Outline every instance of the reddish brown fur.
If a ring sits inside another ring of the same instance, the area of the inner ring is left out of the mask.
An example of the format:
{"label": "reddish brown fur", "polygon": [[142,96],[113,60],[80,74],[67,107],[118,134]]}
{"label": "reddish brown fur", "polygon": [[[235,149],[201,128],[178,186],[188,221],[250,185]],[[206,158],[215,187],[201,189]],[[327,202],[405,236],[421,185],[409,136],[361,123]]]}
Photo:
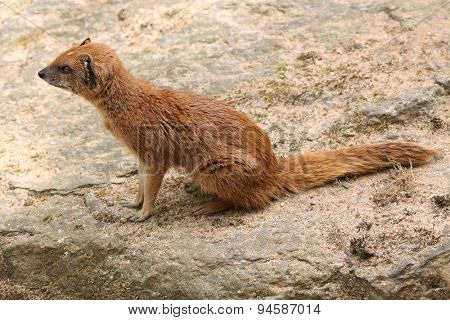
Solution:
{"label": "reddish brown fur", "polygon": [[[102,115],[107,129],[136,155],[140,162],[140,190],[134,206],[143,205],[141,212],[134,220],[141,221],[150,215],[165,172],[172,167],[184,167],[204,191],[218,195],[221,200],[205,204],[198,212],[209,213],[221,211],[236,206],[250,209],[266,207],[272,201],[287,193],[318,186],[346,175],[359,175],[390,167],[393,162],[414,166],[426,163],[436,151],[408,142],[396,142],[357,146],[339,150],[313,152],[287,158],[276,158],[268,137],[259,127],[246,116],[225,103],[200,95],[173,90],[159,89],[147,81],[138,79],[129,73],[112,49],[102,44],[91,43],[88,39],[81,45],[63,53],[49,66],[42,71],[45,75],[39,75],[51,84],[64,88],[84,97],[96,106]],[[71,72],[61,72],[61,66],[70,66]]]}

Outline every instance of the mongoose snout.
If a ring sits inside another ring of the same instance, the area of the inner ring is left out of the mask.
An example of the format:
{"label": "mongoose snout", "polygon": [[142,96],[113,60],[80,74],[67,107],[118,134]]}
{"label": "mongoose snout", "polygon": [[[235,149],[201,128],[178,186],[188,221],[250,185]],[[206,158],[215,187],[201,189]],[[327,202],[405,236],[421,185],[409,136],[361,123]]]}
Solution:
{"label": "mongoose snout", "polygon": [[38,72],[38,76],[42,79],[44,79],[46,75],[46,73],[45,69],[43,69]]}

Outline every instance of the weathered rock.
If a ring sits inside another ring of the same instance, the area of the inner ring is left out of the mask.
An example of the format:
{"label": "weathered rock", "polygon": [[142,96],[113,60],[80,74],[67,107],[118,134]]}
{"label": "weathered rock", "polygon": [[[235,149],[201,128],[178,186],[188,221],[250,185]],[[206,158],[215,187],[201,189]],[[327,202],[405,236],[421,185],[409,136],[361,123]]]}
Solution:
{"label": "weathered rock", "polygon": [[440,74],[435,76],[435,82],[444,89],[447,93],[450,93],[450,76],[448,75]]}
{"label": "weathered rock", "polygon": [[419,299],[421,298],[445,300],[450,296],[450,247],[448,246],[433,251],[421,260],[414,263],[410,262],[404,264],[394,271],[387,277],[374,280],[373,285],[380,290],[390,293],[385,298],[406,299]]}
{"label": "weathered rock", "polygon": [[361,110],[364,115],[373,120],[379,121],[387,118],[393,121],[399,121],[416,117],[422,115],[432,115],[435,108],[438,104],[437,96],[442,95],[442,89],[436,85],[428,88],[412,90],[403,94],[391,96],[374,105]]}
{"label": "weathered rock", "polygon": [[[270,298],[281,299],[411,299],[420,298],[447,299],[449,292],[449,247],[443,247],[415,262],[406,263],[388,275],[368,279],[344,268],[340,256],[322,256],[322,250],[311,241],[303,241],[303,247],[293,247],[294,243],[291,234],[295,230],[285,229],[286,233],[273,237],[262,236],[260,229],[244,234],[238,233],[236,239],[210,242],[206,239],[193,237],[183,232],[176,241],[163,237],[157,246],[126,249],[116,237],[89,239],[90,235],[81,231],[75,231],[61,241],[40,235],[28,236],[3,249],[3,256],[9,266],[7,279],[13,283],[20,283],[22,287],[43,288],[36,293],[45,296],[50,288],[52,297],[65,298],[103,299],[130,298],[163,299],[167,298],[178,299]],[[160,250],[170,243],[171,247]],[[171,281],[175,277],[182,281]]]}

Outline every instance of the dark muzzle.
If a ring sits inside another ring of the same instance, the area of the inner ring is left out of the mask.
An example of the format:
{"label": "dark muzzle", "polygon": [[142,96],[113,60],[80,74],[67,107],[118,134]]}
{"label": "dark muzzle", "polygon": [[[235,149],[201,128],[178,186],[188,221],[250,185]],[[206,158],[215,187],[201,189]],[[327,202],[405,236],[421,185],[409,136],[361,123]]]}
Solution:
{"label": "dark muzzle", "polygon": [[46,71],[47,70],[43,69],[38,72],[38,76],[42,79],[44,79],[46,76]]}

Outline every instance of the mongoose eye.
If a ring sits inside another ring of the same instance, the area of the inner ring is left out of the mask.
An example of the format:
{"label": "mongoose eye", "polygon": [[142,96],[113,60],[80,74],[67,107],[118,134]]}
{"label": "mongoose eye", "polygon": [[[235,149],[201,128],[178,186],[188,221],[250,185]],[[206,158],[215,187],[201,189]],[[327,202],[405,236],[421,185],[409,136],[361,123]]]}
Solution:
{"label": "mongoose eye", "polygon": [[66,73],[66,74],[71,72],[71,68],[67,66],[62,66],[59,68],[61,72]]}

